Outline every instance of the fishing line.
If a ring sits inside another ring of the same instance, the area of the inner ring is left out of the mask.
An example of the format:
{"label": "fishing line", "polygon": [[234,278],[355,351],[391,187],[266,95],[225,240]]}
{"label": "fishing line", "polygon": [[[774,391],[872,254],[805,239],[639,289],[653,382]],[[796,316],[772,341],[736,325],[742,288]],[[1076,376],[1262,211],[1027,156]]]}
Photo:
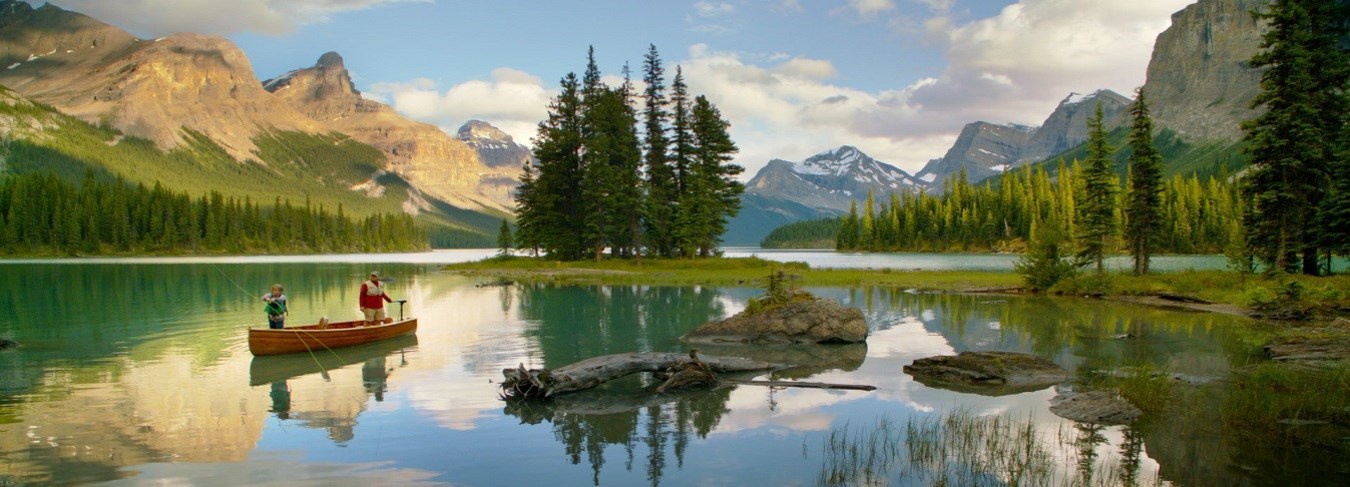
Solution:
{"label": "fishing line", "polygon": [[214,263],[209,264],[216,270],[229,282],[241,291],[243,292],[251,298],[255,295],[240,285]]}

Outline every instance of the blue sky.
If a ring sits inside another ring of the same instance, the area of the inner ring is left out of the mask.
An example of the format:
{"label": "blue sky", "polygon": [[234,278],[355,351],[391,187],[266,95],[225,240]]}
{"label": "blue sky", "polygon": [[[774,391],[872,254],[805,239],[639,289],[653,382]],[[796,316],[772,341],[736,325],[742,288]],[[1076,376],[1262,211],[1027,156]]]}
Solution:
{"label": "blue sky", "polygon": [[1039,124],[1068,93],[1107,88],[1126,94],[1143,82],[1153,38],[1170,24],[1170,15],[1193,0],[886,0],[562,1],[338,0],[52,0],[61,7],[79,11],[147,37],[187,31],[227,36],[244,50],[261,80],[313,65],[324,51],[341,52],[359,90],[408,116],[452,130],[473,117],[494,123],[527,144],[562,74],[584,68],[586,46],[594,46],[601,69],[616,82],[624,61],[638,70],[649,43],[658,46],[671,77],[680,64],[693,92],[707,95],[731,122],[741,153],[737,160],[752,173],[772,158],[801,159],[839,145],[854,145],[875,157],[914,173],[926,160],[943,155],[964,123],[978,120]]}

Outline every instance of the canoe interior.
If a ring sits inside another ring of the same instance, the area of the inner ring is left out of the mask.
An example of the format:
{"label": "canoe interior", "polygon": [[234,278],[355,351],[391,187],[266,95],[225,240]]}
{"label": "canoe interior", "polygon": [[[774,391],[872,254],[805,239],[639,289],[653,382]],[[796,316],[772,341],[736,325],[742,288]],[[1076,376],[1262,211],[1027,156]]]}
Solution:
{"label": "canoe interior", "polygon": [[313,353],[371,342],[415,333],[417,325],[417,318],[411,318],[399,321],[387,319],[383,325],[365,326],[361,320],[331,323],[322,328],[317,324],[279,329],[259,328],[249,328],[249,349],[256,356],[274,355],[293,353]]}

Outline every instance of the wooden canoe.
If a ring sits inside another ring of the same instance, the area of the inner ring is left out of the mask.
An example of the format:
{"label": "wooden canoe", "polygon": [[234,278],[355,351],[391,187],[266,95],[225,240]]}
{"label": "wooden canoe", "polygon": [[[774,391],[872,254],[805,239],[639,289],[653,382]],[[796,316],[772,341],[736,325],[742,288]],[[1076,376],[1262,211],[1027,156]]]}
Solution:
{"label": "wooden canoe", "polygon": [[415,333],[418,321],[415,317],[398,321],[386,318],[385,323],[372,326],[363,326],[363,320],[330,323],[322,329],[319,324],[278,329],[262,328],[249,328],[249,348],[252,355],[259,356],[311,352],[316,354],[327,353],[327,350],[357,345]]}

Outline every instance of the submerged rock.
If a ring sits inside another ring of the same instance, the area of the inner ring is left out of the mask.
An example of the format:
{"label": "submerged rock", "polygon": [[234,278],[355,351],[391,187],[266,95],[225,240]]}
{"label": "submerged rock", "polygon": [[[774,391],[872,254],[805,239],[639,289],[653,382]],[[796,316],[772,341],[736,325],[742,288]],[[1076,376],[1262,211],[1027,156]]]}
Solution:
{"label": "submerged rock", "polygon": [[966,392],[979,393],[979,389],[988,389],[996,395],[1000,395],[1041,389],[1068,379],[1068,372],[1048,359],[1036,355],[1008,352],[963,352],[955,356],[936,356],[916,360],[910,365],[904,366],[903,370],[923,384]]}
{"label": "submerged rock", "polygon": [[864,318],[860,310],[841,306],[833,300],[811,298],[795,300],[753,313],[742,312],[725,320],[704,324],[681,338],[686,341],[696,343],[851,343],[865,341],[868,331]]}
{"label": "submerged rock", "polygon": [[12,348],[16,348],[20,345],[18,343],[10,339],[0,338],[0,350],[8,349]]}
{"label": "submerged rock", "polygon": [[1074,392],[1062,392],[1051,400],[1050,412],[1066,419],[1082,422],[1105,425],[1122,425],[1131,423],[1142,415],[1142,411],[1127,401],[1116,392],[1099,390],[1080,393]]}

